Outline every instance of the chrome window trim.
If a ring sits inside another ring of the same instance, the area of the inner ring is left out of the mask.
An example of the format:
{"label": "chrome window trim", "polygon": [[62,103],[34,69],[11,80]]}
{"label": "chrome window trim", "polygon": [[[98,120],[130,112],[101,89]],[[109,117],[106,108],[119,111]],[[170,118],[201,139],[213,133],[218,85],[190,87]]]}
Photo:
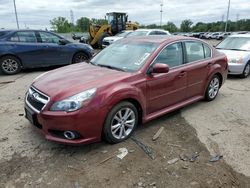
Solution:
{"label": "chrome window trim", "polygon": [[[32,86],[31,85],[26,95],[25,100],[26,104],[33,110],[37,113],[39,114],[46,106],[50,100],[50,97],[42,92],[38,90]],[[27,99],[30,91],[30,89],[33,89],[34,90],[38,93],[42,95],[43,95],[49,99],[47,101],[43,99],[41,100],[43,101],[41,101],[36,98],[39,102],[43,103],[44,105],[42,109],[40,111],[35,108],[29,103]]]}
{"label": "chrome window trim", "polygon": [[[162,51],[170,45],[177,43],[192,42],[199,42],[204,45],[205,45],[210,49],[211,53],[210,57],[202,59],[203,60],[199,60],[187,63],[184,62],[184,58],[183,60],[183,64],[181,65],[180,65],[173,67],[169,68],[169,70],[175,69],[176,68],[183,67],[183,66],[191,64],[200,62],[200,61],[209,59],[213,57],[213,51],[211,47],[205,43],[201,41],[198,41],[190,39],[185,39],[183,40],[179,40],[172,42],[168,44],[164,47],[161,50],[157,55],[152,61],[150,65],[148,67],[147,72],[147,74],[149,70],[154,63],[157,58]],[[185,48],[184,50],[184,45],[182,45],[182,51],[184,52]],[[186,54],[182,54],[184,55]],[[203,49],[204,51],[204,48]]]}

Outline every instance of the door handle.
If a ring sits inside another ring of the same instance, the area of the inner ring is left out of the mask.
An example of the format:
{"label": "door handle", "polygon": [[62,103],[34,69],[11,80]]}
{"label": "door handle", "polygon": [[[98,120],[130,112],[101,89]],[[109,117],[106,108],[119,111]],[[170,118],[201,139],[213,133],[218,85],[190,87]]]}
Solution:
{"label": "door handle", "polygon": [[179,78],[185,76],[187,72],[185,71],[181,71],[183,72],[180,72],[178,76]]}

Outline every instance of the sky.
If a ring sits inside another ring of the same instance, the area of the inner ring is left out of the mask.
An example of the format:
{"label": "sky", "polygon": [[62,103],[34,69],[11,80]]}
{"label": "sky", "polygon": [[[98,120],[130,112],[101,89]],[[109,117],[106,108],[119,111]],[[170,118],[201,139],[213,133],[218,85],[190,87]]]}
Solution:
{"label": "sky", "polygon": [[[104,18],[105,14],[113,11],[126,12],[129,16],[129,20],[138,22],[141,24],[160,24],[160,5],[162,0],[16,0],[16,4],[20,28],[40,29],[51,28],[49,20],[51,20],[55,17],[61,16],[66,17],[69,21],[71,20],[70,11],[71,9],[73,12],[75,22],[79,17],[100,18]],[[195,23],[200,21],[204,22],[221,21],[223,17],[226,19],[228,0],[163,0],[163,20],[162,18],[163,24],[169,21],[174,22],[178,27],[183,19],[190,19]],[[0,0],[0,28],[11,29],[16,29],[16,22],[14,10],[13,0]],[[238,18],[241,19],[250,18],[250,0],[231,0],[231,5],[229,17],[230,20],[234,21]]]}

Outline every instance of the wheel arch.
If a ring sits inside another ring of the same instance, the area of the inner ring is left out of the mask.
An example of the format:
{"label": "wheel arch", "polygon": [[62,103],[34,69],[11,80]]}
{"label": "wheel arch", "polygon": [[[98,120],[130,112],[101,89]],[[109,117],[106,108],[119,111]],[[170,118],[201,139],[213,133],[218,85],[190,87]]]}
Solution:
{"label": "wheel arch", "polygon": [[12,56],[16,58],[20,61],[21,67],[22,68],[23,67],[23,63],[20,57],[14,54],[8,53],[9,54],[4,54],[0,56],[0,59],[7,56]]}
{"label": "wheel arch", "polygon": [[73,53],[71,60],[70,64],[71,63],[72,65],[74,57],[77,53],[84,53],[88,58],[89,60],[91,58],[89,54],[85,51],[81,49],[82,50],[77,50],[77,51]]}

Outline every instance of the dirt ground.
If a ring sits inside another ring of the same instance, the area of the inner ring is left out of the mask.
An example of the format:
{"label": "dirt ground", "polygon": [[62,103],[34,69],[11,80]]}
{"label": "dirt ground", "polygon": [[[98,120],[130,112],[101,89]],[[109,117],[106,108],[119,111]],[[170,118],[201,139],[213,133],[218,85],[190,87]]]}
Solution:
{"label": "dirt ground", "polygon": [[[96,187],[112,187],[116,188],[135,187],[250,187],[250,131],[249,116],[250,108],[249,104],[250,84],[250,78],[242,79],[235,77],[230,77],[222,88],[216,100],[209,103],[201,101],[173,113],[169,114],[138,127],[133,137],[150,148],[155,159],[151,159],[131,138],[121,144],[111,145],[104,142],[79,147],[67,146],[47,141],[24,117],[24,95],[32,80],[47,69],[42,71],[34,70],[26,71],[14,76],[6,76],[0,75],[0,82],[13,81],[13,82],[0,84],[0,168],[0,187],[71,187],[75,188]],[[122,159],[118,159],[117,155],[119,148],[126,148],[129,153]],[[223,159],[213,163],[209,162],[212,154],[223,154]],[[152,141],[152,137],[163,126],[164,130],[156,141]],[[194,161],[183,161],[193,155]],[[198,157],[194,158],[197,151]]]}

